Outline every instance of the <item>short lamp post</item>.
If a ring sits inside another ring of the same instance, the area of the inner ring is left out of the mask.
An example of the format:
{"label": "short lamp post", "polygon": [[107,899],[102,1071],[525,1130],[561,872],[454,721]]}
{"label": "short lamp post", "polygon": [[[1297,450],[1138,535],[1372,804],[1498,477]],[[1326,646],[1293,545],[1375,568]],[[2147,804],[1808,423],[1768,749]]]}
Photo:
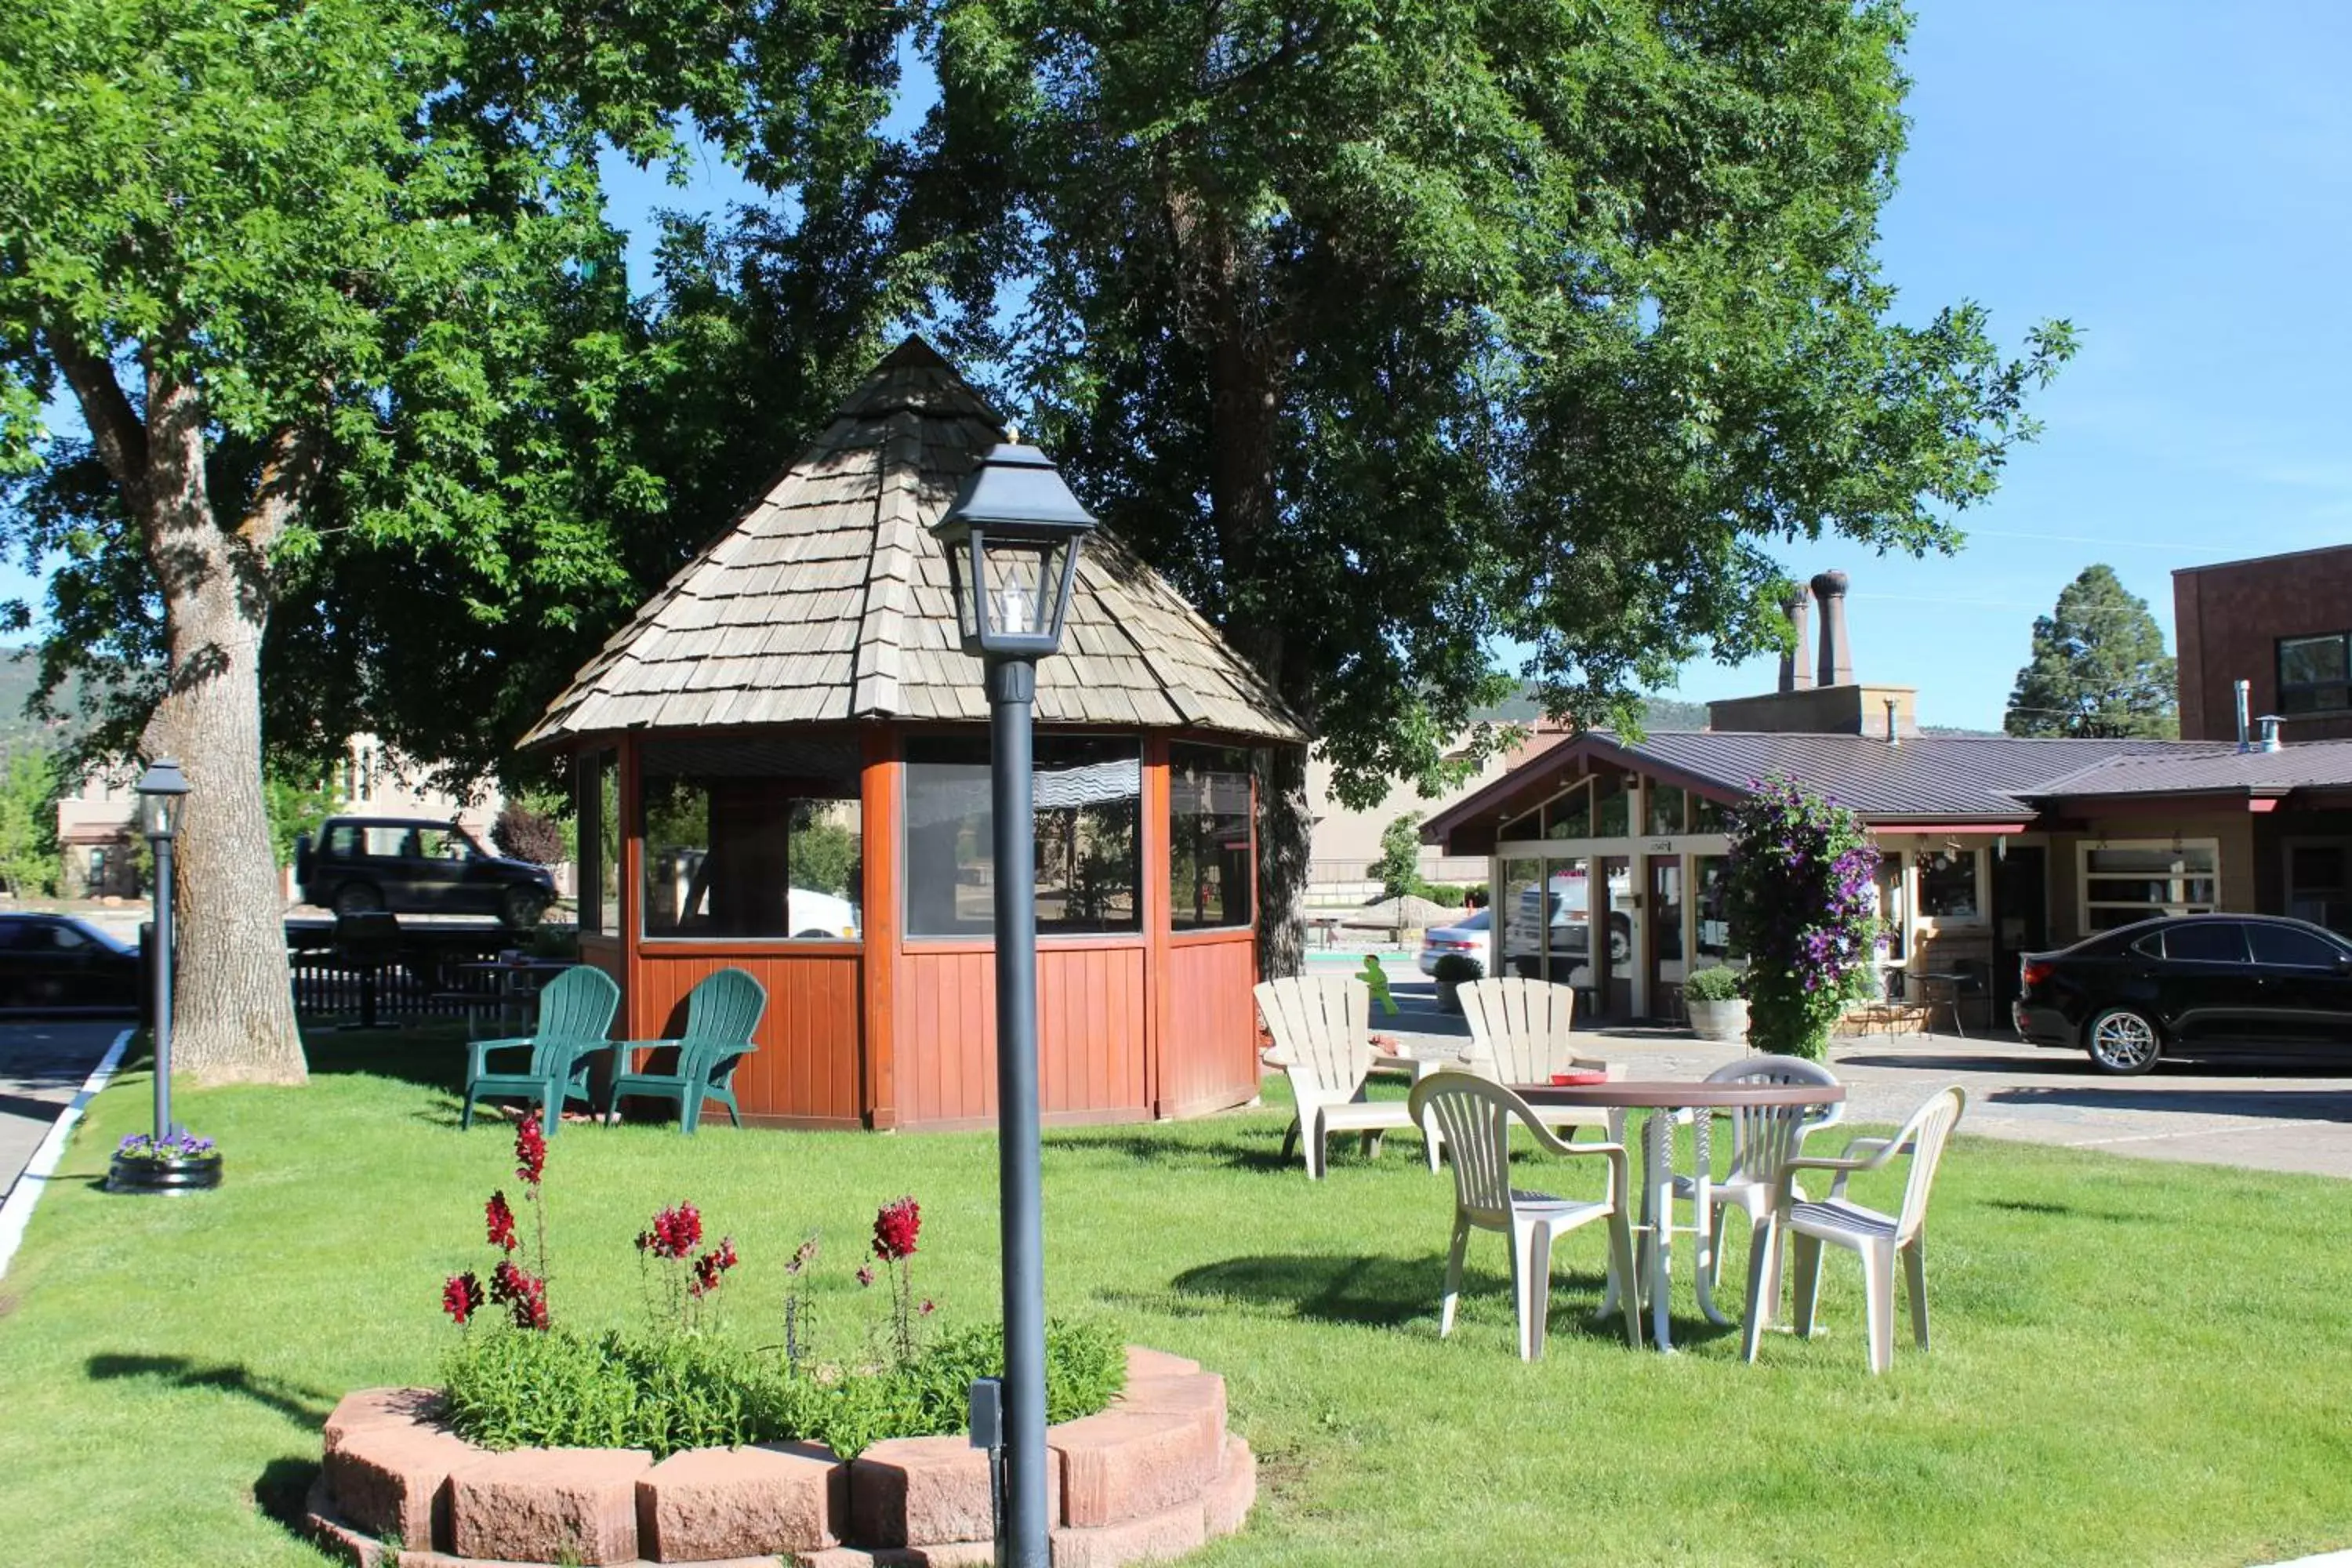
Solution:
{"label": "short lamp post", "polygon": [[1057,651],[1074,586],[1077,555],[1097,521],[1076,500],[1049,458],[1013,434],[970,473],[932,533],[947,549],[963,648],[983,661],[991,718],[1003,1308],[1005,1357],[1001,1398],[1003,1471],[997,1525],[997,1563],[1004,1568],[1048,1568],[1045,1347],[1036,984],[1032,721],[1037,661]]}
{"label": "short lamp post", "polygon": [[161,1145],[173,1131],[171,1101],[171,1061],[173,935],[173,847],[184,801],[192,788],[174,760],[161,757],[149,767],[137,784],[140,827],[152,847],[155,882],[153,943],[154,1142]]}

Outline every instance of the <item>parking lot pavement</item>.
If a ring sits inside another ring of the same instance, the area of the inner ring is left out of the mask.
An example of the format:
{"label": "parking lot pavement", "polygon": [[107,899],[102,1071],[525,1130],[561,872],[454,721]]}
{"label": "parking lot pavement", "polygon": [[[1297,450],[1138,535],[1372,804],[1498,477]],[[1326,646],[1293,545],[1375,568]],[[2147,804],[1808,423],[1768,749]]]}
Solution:
{"label": "parking lot pavement", "polygon": [[[1969,1096],[1961,1132],[2149,1158],[2352,1177],[2352,1049],[2340,1068],[2320,1072],[2308,1061],[2268,1060],[2220,1064],[2162,1064],[2145,1077],[2120,1079],[2095,1074],[2082,1054],[2006,1041],[1912,1035],[1841,1038],[1832,1043],[1828,1062],[1849,1090],[1849,1121],[1898,1123],[1937,1088],[1958,1083]],[[1631,1078],[1696,1079],[1745,1055],[1739,1047],[1702,1042],[1676,1028],[1624,1028],[1580,1032],[1582,1051],[1625,1064]],[[1467,1043],[1460,1022],[1400,988],[1403,1016],[1373,1024],[1398,1032],[1408,1048],[1421,1054],[1455,1052]]]}
{"label": "parking lot pavement", "polygon": [[37,1146],[124,1026],[127,1019],[108,1019],[0,1024],[0,1198],[11,1192]]}

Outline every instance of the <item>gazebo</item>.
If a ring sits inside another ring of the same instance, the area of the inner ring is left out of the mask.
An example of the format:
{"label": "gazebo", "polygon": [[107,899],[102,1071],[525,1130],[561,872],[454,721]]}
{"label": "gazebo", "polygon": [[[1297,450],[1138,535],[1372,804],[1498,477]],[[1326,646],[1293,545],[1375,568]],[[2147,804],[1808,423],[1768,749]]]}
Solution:
{"label": "gazebo", "polygon": [[[929,346],[911,337],[880,363],[810,448],[717,540],[688,562],[583,669],[521,743],[572,757],[578,810],[581,954],[620,984],[626,1038],[675,1035],[692,984],[722,966],[744,968],[766,986],[770,1006],[735,1084],[748,1121],[777,1126],[951,1129],[993,1126],[995,1085],[991,817],[987,717],[980,663],[961,651],[944,551],[928,533],[976,458],[1005,437],[997,415]],[[1061,651],[1037,671],[1035,784],[1041,1091],[1049,1124],[1200,1115],[1256,1094],[1254,748],[1305,743],[1302,728],[1205,620],[1117,539],[1097,532],[1084,550]]]}

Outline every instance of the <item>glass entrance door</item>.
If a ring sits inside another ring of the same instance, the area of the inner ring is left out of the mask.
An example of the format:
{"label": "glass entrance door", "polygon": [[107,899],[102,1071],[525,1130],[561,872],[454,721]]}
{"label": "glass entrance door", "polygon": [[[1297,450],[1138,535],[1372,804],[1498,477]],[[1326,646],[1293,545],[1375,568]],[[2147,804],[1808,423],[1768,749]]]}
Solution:
{"label": "glass entrance door", "polygon": [[1651,856],[1648,860],[1648,922],[1650,965],[1648,1011],[1652,1016],[1678,1023],[1685,1017],[1681,988],[1687,973],[1684,943],[1684,870],[1680,856]]}
{"label": "glass entrance door", "polygon": [[1638,942],[1638,910],[1630,857],[1605,857],[1595,862],[1605,903],[1606,931],[1604,936],[1599,926],[1601,915],[1596,911],[1593,942],[1600,972],[1599,1002],[1600,1016],[1612,1020],[1625,1020],[1634,1016],[1634,969]]}

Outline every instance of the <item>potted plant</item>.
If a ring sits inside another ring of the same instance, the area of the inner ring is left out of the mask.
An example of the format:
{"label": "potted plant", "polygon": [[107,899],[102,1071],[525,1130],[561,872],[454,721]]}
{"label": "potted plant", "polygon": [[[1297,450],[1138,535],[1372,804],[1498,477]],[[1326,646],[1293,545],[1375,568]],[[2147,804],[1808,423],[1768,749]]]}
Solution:
{"label": "potted plant", "polygon": [[1683,995],[1692,1029],[1699,1038],[1711,1041],[1746,1041],[1748,1029],[1748,1004],[1741,993],[1741,977],[1729,968],[1717,965],[1693,973],[1684,984]]}
{"label": "potted plant", "polygon": [[1477,959],[1464,953],[1445,953],[1437,958],[1433,969],[1440,1011],[1455,1014],[1460,1011],[1457,986],[1483,979],[1483,967]]}
{"label": "potted plant", "polygon": [[214,1141],[179,1129],[159,1141],[147,1132],[124,1137],[110,1161],[107,1187],[113,1192],[174,1192],[214,1189],[221,1183],[222,1159]]}
{"label": "potted plant", "polygon": [[1734,812],[1727,829],[1730,853],[1726,902],[1732,954],[1747,961],[1746,994],[1749,1003],[1749,1043],[1759,1051],[1820,1060],[1846,1004],[1863,992],[1881,931],[1874,889],[1880,857],[1860,818],[1852,810],[1781,775],[1760,781]]}

